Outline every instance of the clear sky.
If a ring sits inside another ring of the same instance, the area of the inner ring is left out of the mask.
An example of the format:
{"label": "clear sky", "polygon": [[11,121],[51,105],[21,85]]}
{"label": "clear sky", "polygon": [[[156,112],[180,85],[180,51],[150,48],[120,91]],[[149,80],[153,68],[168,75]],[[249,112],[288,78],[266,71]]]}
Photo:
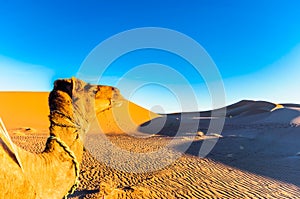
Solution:
{"label": "clear sky", "polygon": [[[0,1],[0,90],[47,91],[51,90],[53,81],[58,78],[63,78],[75,76],[86,56],[102,41],[120,32],[135,28],[146,27],[161,27],[176,30],[194,39],[204,47],[217,66],[223,79],[225,88],[227,105],[243,99],[265,100],[277,103],[300,103],[299,80],[297,76],[300,71],[300,1],[296,0],[285,1],[269,0],[248,1],[232,0],[220,1],[214,0],[176,1],[172,0],[134,1],[107,1],[101,0],[89,1],[30,1]],[[195,90],[199,109],[211,109],[210,96],[201,77],[197,79],[188,63],[169,53],[150,49],[145,51],[129,53],[114,62],[100,83],[112,85],[116,85],[116,81],[127,74],[126,79],[129,83],[136,81],[144,82],[151,81],[151,77],[162,85],[146,85],[132,93],[126,93],[126,86],[121,86],[121,92],[129,99],[147,108],[159,111],[169,112],[178,111],[189,111],[189,108],[181,110],[176,94],[170,91],[170,85],[175,85],[175,87],[184,90],[183,82],[177,81],[177,76],[165,75],[168,71],[158,74],[153,74],[149,71],[137,71],[135,75],[126,73],[136,66],[151,63],[156,63],[169,66],[185,76]]]}

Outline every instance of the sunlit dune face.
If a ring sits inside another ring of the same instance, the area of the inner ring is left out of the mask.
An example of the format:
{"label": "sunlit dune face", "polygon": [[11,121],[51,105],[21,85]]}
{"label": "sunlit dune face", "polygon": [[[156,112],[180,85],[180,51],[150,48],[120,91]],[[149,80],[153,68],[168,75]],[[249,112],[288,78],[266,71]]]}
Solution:
{"label": "sunlit dune face", "polygon": [[49,126],[49,121],[48,117],[49,113],[48,100],[49,93],[45,92],[0,92],[0,116],[5,123],[6,127],[9,129],[13,128],[30,127],[36,129],[47,129]]}
{"label": "sunlit dune face", "polygon": [[157,115],[153,113],[152,114],[147,110],[123,98],[118,89],[110,86],[100,86],[93,87],[95,94],[95,109],[98,120],[98,123],[101,128],[102,132],[107,133],[118,133],[131,132],[136,130],[139,125],[143,123],[148,121]]}
{"label": "sunlit dune face", "polygon": [[[95,113],[102,130],[105,133],[111,133],[130,132],[136,129],[139,125],[159,116],[123,98],[118,89],[110,86],[100,86],[88,84],[78,81],[76,81],[72,98],[77,103],[76,107],[80,110],[79,115],[80,119],[83,115],[86,119],[90,113],[93,118]],[[27,92],[0,92],[0,116],[5,123],[8,129],[23,128],[29,127],[37,130],[42,129],[47,130],[49,126],[49,120],[48,116],[50,113],[48,103],[48,99],[49,93]],[[90,106],[83,106],[90,104],[85,101],[87,100],[93,104]],[[68,91],[72,89],[69,87]]]}

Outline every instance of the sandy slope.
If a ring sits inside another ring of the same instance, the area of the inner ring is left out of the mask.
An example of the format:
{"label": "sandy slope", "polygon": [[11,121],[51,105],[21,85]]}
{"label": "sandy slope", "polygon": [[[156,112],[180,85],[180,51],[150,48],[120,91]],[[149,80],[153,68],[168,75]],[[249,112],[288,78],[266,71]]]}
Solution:
{"label": "sandy slope", "polygon": [[[26,132],[25,128],[30,127],[31,129],[47,129],[49,125],[49,121],[48,117],[49,113],[48,102],[48,97],[49,93],[45,92],[0,92],[0,116],[8,129],[17,129],[21,132]],[[119,105],[98,114],[99,125],[104,133],[111,133],[115,134],[118,133],[135,131],[139,125],[152,119],[159,116],[158,115],[124,99]],[[101,105],[102,101],[96,100],[95,106]]]}
{"label": "sandy slope", "polygon": [[[228,198],[300,198],[300,128],[299,124],[300,110],[298,105],[288,105],[283,107],[267,102],[243,101],[227,107],[228,111],[224,129],[215,147],[206,158],[198,158],[198,152],[204,140],[218,138],[213,136],[196,136],[199,130],[205,134],[211,118],[191,117],[191,114],[174,114],[160,117],[140,107],[125,100],[122,104],[114,108],[98,114],[98,118],[108,141],[104,142],[96,136],[88,137],[90,145],[85,153],[80,176],[80,187],[70,198]],[[38,152],[42,150],[47,137],[44,133],[47,129],[48,123],[47,93],[0,93],[0,113],[9,129],[15,143],[33,152]],[[138,154],[154,152],[164,149],[169,158],[164,159],[169,165],[161,169],[147,172],[149,168],[157,168],[162,162],[158,154],[139,163]],[[133,136],[120,134],[124,129],[127,133],[132,133],[138,129],[147,137],[138,138]],[[125,159],[119,154],[118,149],[122,149],[136,155]],[[188,127],[194,119],[200,123],[196,131],[190,131]],[[157,121],[166,121],[164,128],[158,131],[151,125],[155,125]],[[127,172],[113,169],[112,165],[120,165],[129,168]],[[192,141],[191,145],[186,151],[181,151],[183,145],[188,141]],[[140,124],[144,124],[150,119],[151,128],[139,127]],[[180,123],[183,127],[179,136],[174,139]],[[95,156],[109,158],[109,164],[102,159],[96,160]],[[145,172],[140,174],[134,173],[136,168],[142,168]],[[170,158],[180,155],[176,161],[172,162]],[[109,143],[113,144],[115,148],[109,149]],[[201,115],[209,116],[209,111]],[[173,139],[172,145],[166,146]],[[153,136],[156,132],[160,136]],[[20,127],[31,127],[29,129]],[[179,152],[184,152],[181,156]]]}
{"label": "sandy slope", "polygon": [[158,117],[160,116],[143,108],[133,103],[126,100],[122,100],[122,102],[120,105],[116,106],[109,110],[99,113],[98,114],[98,119],[99,125],[101,129],[104,133],[111,134],[120,134],[126,132],[135,132],[139,126],[140,125],[154,118]]}
{"label": "sandy slope", "polygon": [[5,123],[6,127],[9,129],[15,128],[30,127],[38,129],[44,129],[49,127],[49,121],[48,117],[49,113],[48,102],[48,97],[49,93],[45,92],[0,92],[0,116]]}

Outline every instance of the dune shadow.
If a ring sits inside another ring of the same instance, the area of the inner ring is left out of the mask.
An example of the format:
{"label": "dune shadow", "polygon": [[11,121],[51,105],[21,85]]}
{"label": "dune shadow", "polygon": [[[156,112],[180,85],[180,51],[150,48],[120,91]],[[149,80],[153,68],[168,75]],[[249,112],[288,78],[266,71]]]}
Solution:
{"label": "dune shadow", "polygon": [[96,190],[84,190],[76,191],[72,194],[69,195],[68,198],[79,197],[77,198],[82,199],[86,197],[86,195],[91,194],[99,193],[99,189],[94,189]]}
{"label": "dune shadow", "polygon": [[[298,128],[298,136],[291,140],[279,140],[276,138],[272,139],[265,137],[260,138],[234,137],[226,137],[220,138],[210,153],[205,157],[229,166],[255,174],[300,186],[300,167],[299,169],[300,161],[300,157],[294,152],[300,150],[300,143],[296,141],[300,139],[300,128]],[[184,153],[190,155],[199,157],[199,152],[204,140],[198,140],[192,142],[188,148]],[[187,145],[183,143],[172,147],[177,151],[182,152],[182,149]]]}
{"label": "dune shadow", "polygon": [[186,135],[190,133],[195,133],[198,131],[206,131],[209,125],[210,119],[199,119],[201,113],[197,112],[193,112],[191,113],[178,113],[165,115],[161,115],[161,117],[155,118],[142,124],[137,128],[139,132],[153,135],[153,134],[165,136],[182,136]]}
{"label": "dune shadow", "polygon": [[169,136],[175,136],[180,126],[181,114],[177,114],[175,115],[162,115],[162,117],[155,118],[140,125],[138,129],[140,132],[148,134],[153,134]]}
{"label": "dune shadow", "polygon": [[[215,145],[206,157],[215,161],[244,171],[300,186],[300,141],[300,126],[292,124],[293,119],[300,116],[299,111],[294,109],[286,108],[270,111],[274,105],[270,104],[265,107],[266,102],[258,102],[264,106],[259,106],[253,110],[248,107],[244,107],[240,108],[239,104],[230,106],[226,116],[222,137],[218,139]],[[141,125],[138,129],[141,132],[148,134],[153,134],[172,137],[177,136],[183,137],[190,136],[195,136],[197,132],[202,131],[205,135],[212,119],[211,115],[211,111],[198,113],[181,113],[162,115],[162,117],[156,118]],[[187,137],[186,141],[180,142],[173,146],[173,150],[194,156],[198,156],[204,141],[200,139],[188,140],[192,138]],[[208,138],[205,142],[206,145],[212,137]],[[241,103],[249,104],[247,101]],[[187,143],[190,144],[187,149]]]}

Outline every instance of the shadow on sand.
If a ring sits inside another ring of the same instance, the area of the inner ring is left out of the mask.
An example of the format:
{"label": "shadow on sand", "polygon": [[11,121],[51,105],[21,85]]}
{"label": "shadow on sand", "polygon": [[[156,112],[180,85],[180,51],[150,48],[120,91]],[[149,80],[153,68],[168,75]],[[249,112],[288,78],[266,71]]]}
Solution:
{"label": "shadow on sand", "polygon": [[76,191],[72,194],[68,196],[68,198],[71,197],[71,198],[74,197],[79,197],[77,198],[82,199],[86,197],[86,195],[90,194],[94,194],[99,193],[99,189],[94,189],[96,190],[84,190]]}
{"label": "shadow on sand", "polygon": [[[241,170],[247,171],[259,175],[294,184],[300,187],[300,156],[295,154],[300,151],[300,127],[280,126],[255,125],[234,127],[228,118],[225,123],[224,129],[222,133],[223,137],[219,139],[217,143],[207,157],[213,160]],[[191,136],[193,132],[201,131],[206,133],[210,121],[207,117],[199,118],[199,113],[180,113],[178,114],[163,115],[161,118],[156,118],[146,123],[142,124],[139,128],[140,133],[153,134],[164,136]],[[204,140],[194,140],[184,153],[195,156],[199,156],[199,152]],[[173,146],[175,150],[182,152],[181,149],[185,147],[184,143]]]}
{"label": "shadow on sand", "polygon": [[205,131],[207,130],[210,120],[208,119],[203,119],[199,120],[198,118],[200,117],[200,113],[196,112],[194,113],[180,113],[164,115],[161,115],[161,117],[156,118],[145,123],[140,125],[138,129],[140,132],[152,135],[154,134],[158,135],[167,136],[183,136],[187,134],[188,133],[195,133],[202,130]]}

